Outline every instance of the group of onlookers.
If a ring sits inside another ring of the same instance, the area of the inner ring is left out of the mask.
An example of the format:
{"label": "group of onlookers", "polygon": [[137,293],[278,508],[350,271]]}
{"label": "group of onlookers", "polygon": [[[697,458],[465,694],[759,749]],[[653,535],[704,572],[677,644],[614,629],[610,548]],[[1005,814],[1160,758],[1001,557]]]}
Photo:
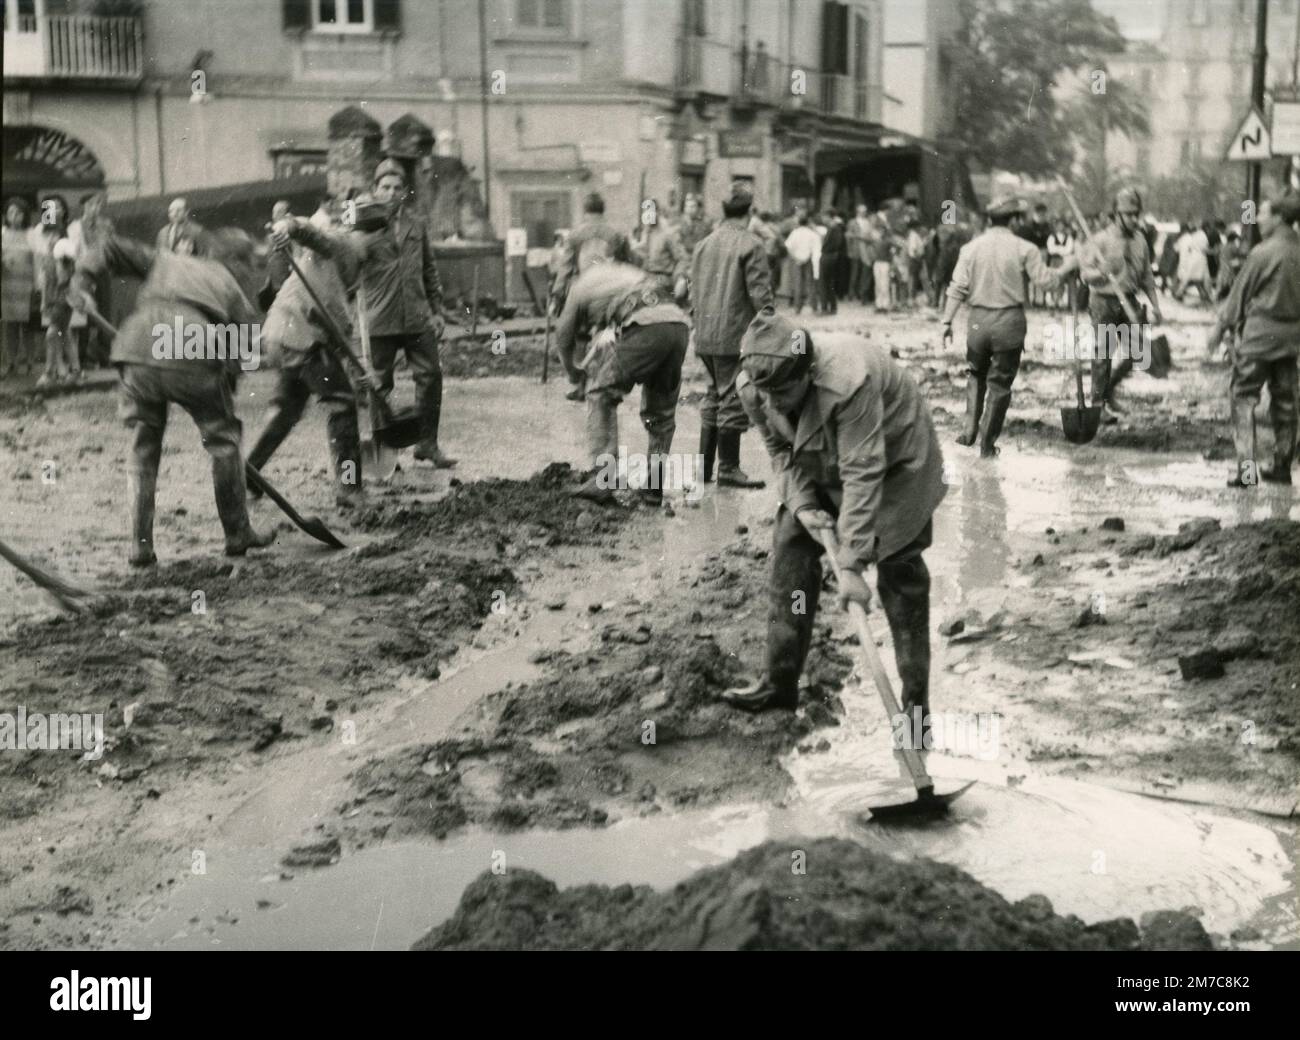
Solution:
{"label": "group of onlookers", "polygon": [[[109,338],[88,319],[84,310],[74,308],[67,294],[76,262],[115,231],[113,221],[104,214],[105,194],[97,190],[81,196],[79,217],[72,219],[67,201],[59,194],[44,194],[35,209],[22,197],[14,196],[5,203],[3,230],[3,298],[0,310],[4,337],[0,344],[0,379],[39,372],[37,387],[80,383],[84,370],[108,365]],[[187,254],[202,254],[205,230],[190,217],[186,200],[178,197],[169,206],[167,223],[157,234],[156,248]],[[109,314],[109,278],[97,279],[94,291],[96,310]]]}

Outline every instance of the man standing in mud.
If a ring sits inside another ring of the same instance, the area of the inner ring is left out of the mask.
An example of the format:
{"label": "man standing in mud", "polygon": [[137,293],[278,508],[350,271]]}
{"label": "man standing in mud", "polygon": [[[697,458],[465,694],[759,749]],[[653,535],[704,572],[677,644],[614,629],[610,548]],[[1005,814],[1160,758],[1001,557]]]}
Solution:
{"label": "man standing in mud", "polygon": [[999,454],[996,446],[1011,399],[1011,389],[1019,369],[1027,331],[1025,311],[1027,283],[1043,288],[1058,288],[1076,264],[1070,259],[1060,268],[1049,269],[1036,245],[1014,234],[1024,210],[1023,200],[1011,198],[997,201],[988,208],[989,228],[961,248],[947,291],[947,301],[942,318],[944,347],[952,341],[952,322],[963,301],[969,305],[966,353],[968,368],[965,423],[956,443],[969,447],[979,441],[981,458],[989,458]]}
{"label": "man standing in mud", "polygon": [[[1114,289],[1117,284],[1133,313],[1144,318],[1144,310],[1137,296],[1141,290],[1150,302],[1152,315],[1158,324],[1162,321],[1151,263],[1151,256],[1144,230],[1141,199],[1136,190],[1125,187],[1116,194],[1112,221],[1079,250],[1082,278],[1089,288],[1089,315],[1094,331],[1093,355],[1091,363],[1091,405],[1104,407],[1103,423],[1112,424],[1118,421],[1114,413],[1121,412],[1114,395],[1117,388],[1133,367],[1131,353],[1125,349],[1117,367],[1112,364],[1119,343],[1130,343],[1135,335],[1146,335],[1146,329],[1133,330],[1124,303]],[[1116,337],[1115,328],[1128,329],[1128,337]]]}
{"label": "man standing in mud", "polygon": [[838,531],[838,561],[843,577],[838,596],[870,608],[871,595],[862,573],[871,564],[877,567],[877,586],[893,638],[905,713],[920,706],[923,719],[928,711],[930,576],[921,554],[931,544],[932,515],[945,493],[942,456],[926,400],[909,375],[881,348],[852,334],[821,334],[817,340],[781,316],[764,312],[755,317],[741,345],[740,396],[770,453],[779,502],[775,525],[765,672],[755,685],[724,692],[725,701],[746,710],[797,709],[799,680],[810,647],[822,581],[820,529]]}
{"label": "man standing in mud", "polygon": [[[356,398],[339,355],[341,347],[330,342],[330,331],[298,272],[291,272],[281,287],[269,310],[263,333],[263,344],[280,365],[268,422],[249,454],[249,462],[261,470],[301,418],[311,396],[315,395],[327,411],[328,443],[335,476],[335,504],[345,510],[363,501],[361,449]],[[273,225],[272,245],[285,256],[293,239],[307,246],[295,260],[307,282],[327,307],[333,324],[347,336],[351,328],[349,301],[356,287],[364,252],[352,245],[355,237],[329,225],[323,228],[313,221],[285,215]],[[355,229],[377,231],[387,222],[385,208],[373,202],[356,205]]]}
{"label": "man standing in mud", "polygon": [[127,561],[135,568],[156,564],[153,535],[157,478],[169,404],[178,403],[194,419],[210,458],[217,508],[224,531],[226,555],[239,556],[274,542],[274,532],[256,532],[249,521],[241,446],[242,426],[234,410],[233,391],[240,358],[236,348],[225,351],[233,360],[186,356],[156,349],[159,330],[183,329],[200,333],[217,325],[249,329],[259,318],[249,300],[255,279],[252,239],[241,231],[229,228],[208,236],[208,259],[150,247],[116,235],[89,250],[78,263],[69,296],[81,308],[93,299],[94,285],[105,276],[128,275],[143,279],[134,309],[113,340],[110,361],[120,368],[120,413],[133,433],[131,473],[132,511],[132,547]]}
{"label": "man standing in mud", "polygon": [[[619,456],[617,409],[623,397],[638,383],[642,385],[641,420],[647,431],[646,487],[638,493],[649,505],[662,502],[664,466],[675,432],[675,416],[689,332],[689,318],[665,293],[654,276],[628,264],[614,262],[595,265],[580,275],[570,289],[557,328],[557,344],[566,370],[575,382],[586,377],[587,438],[592,471],[574,495],[605,504],[613,501],[612,480]],[[591,339],[585,358],[575,362],[575,348],[580,339]]]}
{"label": "man standing in mud", "polygon": [[360,278],[369,325],[372,361],[378,381],[376,388],[385,398],[393,390],[395,362],[399,351],[404,352],[414,377],[417,405],[421,414],[421,439],[415,450],[415,459],[430,462],[437,468],[452,468],[457,462],[440,450],[439,433],[443,393],[443,376],[439,355],[439,341],[445,324],[441,315],[442,293],[431,232],[423,216],[413,207],[406,174],[399,162],[387,158],[377,166],[374,178],[374,201],[388,207],[388,222],[380,229],[369,231],[358,229],[353,233],[363,237],[363,257]]}
{"label": "man standing in mud", "polygon": [[708,387],[701,408],[700,452],[704,460],[703,481],[711,480],[716,453],[718,485],[742,488],[762,488],[765,482],[751,477],[740,467],[740,442],[749,423],[736,391],[736,379],[740,369],[740,341],[755,314],[775,307],[770,268],[762,241],[747,228],[753,199],[748,183],[736,182],[723,206],[724,219],[695,249],[691,269],[691,295],[695,332],[695,349],[708,374]]}
{"label": "man standing in mud", "polygon": [[[1262,202],[1257,217],[1262,240],[1248,255],[1220,312],[1219,323],[1235,332],[1232,352],[1231,409],[1237,466],[1227,485],[1245,488],[1261,480],[1290,485],[1297,436],[1297,359],[1300,355],[1300,239],[1295,226],[1300,219],[1300,195],[1290,192]],[[1264,384],[1269,387],[1274,444],[1273,465],[1256,466],[1254,409]]]}

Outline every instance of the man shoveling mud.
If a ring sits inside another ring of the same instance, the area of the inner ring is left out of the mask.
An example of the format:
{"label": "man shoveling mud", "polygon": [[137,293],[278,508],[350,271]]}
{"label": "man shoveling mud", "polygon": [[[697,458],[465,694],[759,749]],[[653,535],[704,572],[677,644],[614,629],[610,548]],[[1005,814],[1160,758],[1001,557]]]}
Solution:
{"label": "man shoveling mud", "polygon": [[[1262,242],[1249,253],[1219,314],[1215,336],[1220,326],[1234,331],[1231,384],[1231,411],[1237,464],[1228,486],[1245,487],[1257,483],[1257,479],[1289,485],[1297,435],[1297,358],[1300,354],[1300,238],[1294,225],[1300,220],[1300,196],[1289,193],[1264,202],[1257,213]],[[1254,407],[1266,382],[1270,393],[1270,413],[1274,436],[1274,457],[1272,465],[1256,466]]]}
{"label": "man shoveling mud", "polygon": [[[249,462],[260,470],[300,420],[310,397],[315,394],[328,411],[327,434],[336,483],[335,502],[341,508],[351,508],[363,499],[361,448],[356,397],[339,358],[328,346],[330,333],[302,279],[296,271],[287,277],[269,310],[263,337],[268,348],[279,358],[280,368],[268,423],[249,454]],[[346,334],[352,329],[348,300],[355,291],[364,254],[335,223],[288,217],[275,222],[271,243],[278,249],[286,249],[293,238],[307,246],[297,262],[311,285],[322,298],[335,325]],[[354,225],[360,231],[377,230],[387,224],[385,208],[373,203],[357,204]]]}
{"label": "man shoveling mud", "polygon": [[[557,344],[566,370],[574,383],[586,377],[587,435],[592,471],[574,495],[604,504],[613,501],[610,468],[618,466],[617,408],[623,397],[638,383],[642,385],[641,418],[648,434],[646,484],[638,495],[652,505],[662,501],[664,466],[676,428],[675,416],[689,331],[689,319],[679,307],[664,295],[653,275],[627,264],[608,261],[585,270],[571,286],[557,329]],[[592,339],[586,357],[575,363],[575,345],[587,335]]]}
{"label": "man shoveling mud", "polygon": [[[156,564],[153,539],[156,486],[169,403],[181,405],[195,421],[210,457],[217,507],[225,535],[225,553],[235,557],[273,542],[274,532],[260,533],[252,528],[248,514],[241,443],[242,427],[234,409],[233,390],[242,356],[230,339],[254,327],[258,316],[249,300],[254,278],[253,245],[248,235],[230,228],[209,236],[209,259],[158,250],[116,235],[89,250],[76,267],[70,294],[79,307],[93,297],[94,284],[105,275],[129,275],[143,279],[134,310],[115,337],[109,359],[120,368],[120,413],[134,433],[132,470],[132,547],[127,561],[134,567]],[[160,343],[160,333],[183,332],[184,343]]]}
{"label": "man shoveling mud", "polygon": [[872,563],[877,567],[877,585],[893,637],[897,665],[903,684],[903,707],[910,717],[914,706],[928,712],[930,576],[921,555],[932,539],[931,515],[945,494],[942,456],[926,402],[913,380],[881,348],[850,334],[827,334],[817,341],[782,317],[764,312],[756,317],[741,342],[740,398],[770,451],[780,504],[776,518],[770,592],[766,672],[754,687],[724,692],[727,702],[747,710],[796,709],[799,680],[811,642],[821,583],[819,528],[839,531],[840,599],[869,607],[871,596],[862,573]]}

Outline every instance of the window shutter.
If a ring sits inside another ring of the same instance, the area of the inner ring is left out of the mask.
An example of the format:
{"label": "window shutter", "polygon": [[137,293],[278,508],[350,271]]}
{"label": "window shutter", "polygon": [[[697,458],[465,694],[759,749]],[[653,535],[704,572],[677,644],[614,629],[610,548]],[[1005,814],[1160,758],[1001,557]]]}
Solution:
{"label": "window shutter", "polygon": [[283,30],[305,31],[311,28],[311,0],[282,0]]}
{"label": "window shutter", "polygon": [[374,29],[379,32],[397,33],[401,31],[401,0],[374,0]]}

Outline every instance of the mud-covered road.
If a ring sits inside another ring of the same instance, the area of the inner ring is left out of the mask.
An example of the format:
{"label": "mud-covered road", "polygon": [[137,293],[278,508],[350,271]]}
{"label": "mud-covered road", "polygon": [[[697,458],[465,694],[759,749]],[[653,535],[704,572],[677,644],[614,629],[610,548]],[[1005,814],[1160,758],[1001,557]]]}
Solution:
{"label": "mud-covered road", "polygon": [[[329,501],[322,416],[312,411],[265,471],[302,511],[320,513],[349,545],[330,554],[259,503],[256,518],[281,526],[278,544],[239,562],[224,559],[204,454],[188,418],[174,414],[160,478],[157,572],[127,572],[123,431],[105,389],[42,401],[0,396],[0,538],[100,594],[87,616],[65,617],[13,570],[0,571],[0,711],[103,713],[106,751],[92,762],[72,752],[0,752],[0,947],[185,947],[626,946],[907,945],[1079,947],[1294,946],[1300,706],[1300,502],[1292,489],[1227,490],[1226,370],[1199,350],[1203,313],[1179,310],[1169,379],[1136,373],[1125,386],[1126,420],[1083,448],[1064,444],[1057,416],[1070,372],[1043,361],[1038,313],[999,459],[985,463],[953,444],[963,376],[959,352],[940,353],[934,322],[846,307],[831,322],[891,346],[925,386],[945,445],[949,491],[935,524],[933,708],[947,717],[951,739],[930,758],[941,785],[980,778],[950,823],[911,832],[860,823],[864,806],[901,790],[877,700],[854,676],[854,643],[840,617],[821,616],[799,718],[740,715],[715,703],[717,692],[760,664],[772,495],[710,489],[698,504],[670,495],[671,509],[576,507],[562,492],[582,454],[582,409],[563,400],[564,381],[539,385],[536,345],[510,340],[508,356],[460,357],[445,396],[445,447],[463,461],[451,474],[411,463],[357,515],[339,515]],[[691,359],[675,448],[694,451],[701,372]],[[240,385],[246,436],[260,425],[271,379],[259,372]],[[633,400],[621,420],[624,443],[642,446]],[[802,891],[823,916],[774,911]],[[767,472],[760,443],[745,440],[745,467]],[[965,909],[936,921],[940,900]]]}

